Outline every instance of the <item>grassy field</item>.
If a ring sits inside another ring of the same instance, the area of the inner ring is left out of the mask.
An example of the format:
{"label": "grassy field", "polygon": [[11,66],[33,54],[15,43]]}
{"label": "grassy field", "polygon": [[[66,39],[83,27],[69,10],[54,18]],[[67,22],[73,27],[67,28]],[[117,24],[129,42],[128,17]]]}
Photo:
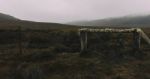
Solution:
{"label": "grassy field", "polygon": [[[23,31],[19,31],[19,29],[0,29],[0,79],[150,79],[150,47],[142,38],[141,49],[139,52],[134,52],[132,49],[132,45],[133,41],[132,38],[132,34],[123,34],[124,42],[125,40],[124,47],[118,47],[116,42],[117,38],[117,34],[115,33],[112,34],[108,33],[89,33],[88,40],[88,53],[84,55],[80,56],[80,38],[78,34],[78,28],[50,29],[43,30],[37,29],[36,30],[27,28],[29,29],[20,29]],[[142,28],[146,34],[150,37],[150,28]]]}

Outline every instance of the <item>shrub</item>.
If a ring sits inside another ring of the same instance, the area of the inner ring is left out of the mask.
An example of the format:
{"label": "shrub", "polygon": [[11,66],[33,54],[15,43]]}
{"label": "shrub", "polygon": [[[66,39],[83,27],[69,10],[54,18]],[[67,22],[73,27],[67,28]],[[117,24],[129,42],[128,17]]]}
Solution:
{"label": "shrub", "polygon": [[45,61],[50,60],[54,58],[55,58],[56,53],[55,55],[53,52],[47,51],[38,51],[40,52],[36,52],[30,53],[23,58],[27,58],[22,60],[31,61]]}

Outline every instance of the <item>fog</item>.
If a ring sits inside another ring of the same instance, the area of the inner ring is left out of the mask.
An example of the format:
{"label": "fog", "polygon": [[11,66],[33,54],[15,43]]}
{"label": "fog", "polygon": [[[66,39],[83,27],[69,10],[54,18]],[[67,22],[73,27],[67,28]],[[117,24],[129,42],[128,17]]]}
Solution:
{"label": "fog", "polygon": [[139,15],[150,14],[150,0],[0,0],[0,12],[3,13],[11,15],[24,20],[28,20],[46,22],[56,22],[61,23],[73,21],[84,20],[90,20],[107,18],[112,17],[117,17],[129,15]]}

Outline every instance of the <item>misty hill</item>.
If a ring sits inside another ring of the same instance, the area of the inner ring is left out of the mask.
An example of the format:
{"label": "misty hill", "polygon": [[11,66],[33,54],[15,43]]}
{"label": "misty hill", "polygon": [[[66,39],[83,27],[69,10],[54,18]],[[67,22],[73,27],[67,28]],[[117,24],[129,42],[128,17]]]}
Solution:
{"label": "misty hill", "polygon": [[0,29],[17,29],[20,25],[22,28],[23,29],[46,29],[44,30],[51,29],[55,29],[70,28],[76,28],[76,26],[70,25],[61,24],[57,23],[50,23],[40,22],[28,21],[19,19],[12,16],[6,14],[0,13]]}
{"label": "misty hill", "polygon": [[122,25],[126,26],[124,25],[135,25],[136,26],[147,25],[145,26],[150,25],[150,15],[146,15],[148,16],[130,16],[115,18],[111,18],[96,20],[88,21],[84,21],[72,22],[68,23],[74,25],[78,25],[93,26],[111,26],[109,25],[113,26],[117,25],[117,26]]}
{"label": "misty hill", "polygon": [[15,21],[20,20],[12,16],[6,14],[0,13],[0,22],[3,21]]}

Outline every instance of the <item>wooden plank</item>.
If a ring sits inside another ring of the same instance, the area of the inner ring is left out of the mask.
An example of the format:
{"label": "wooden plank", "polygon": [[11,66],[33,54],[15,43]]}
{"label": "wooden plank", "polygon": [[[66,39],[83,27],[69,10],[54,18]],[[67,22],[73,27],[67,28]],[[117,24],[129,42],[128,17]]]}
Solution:
{"label": "wooden plank", "polygon": [[108,32],[113,33],[114,32],[127,33],[133,32],[135,29],[138,29],[136,28],[124,29],[116,29],[110,28],[98,29],[84,28],[83,28],[78,31],[91,32]]}

